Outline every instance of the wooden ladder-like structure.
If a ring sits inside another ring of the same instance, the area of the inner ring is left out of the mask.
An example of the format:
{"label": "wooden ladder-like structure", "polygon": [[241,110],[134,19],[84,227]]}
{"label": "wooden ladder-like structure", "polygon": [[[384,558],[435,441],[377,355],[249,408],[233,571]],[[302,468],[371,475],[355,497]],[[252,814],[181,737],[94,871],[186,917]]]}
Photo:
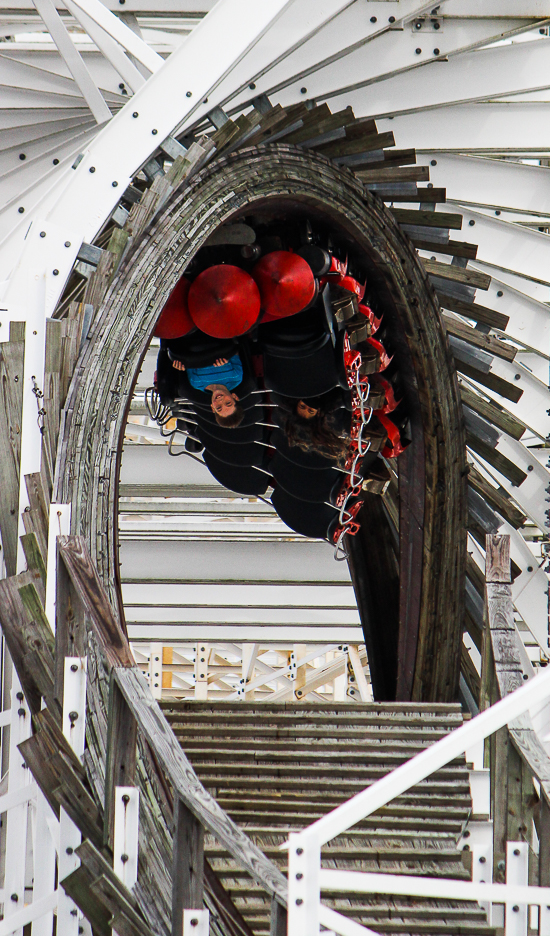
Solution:
{"label": "wooden ladder-like structure", "polygon": [[[231,818],[281,871],[286,874],[286,851],[279,849],[290,833],[304,828],[464,722],[460,705],[391,703],[353,704],[306,704],[162,702],[162,710],[199,778]],[[472,812],[468,769],[463,757],[442,769],[323,848],[322,867],[470,880],[468,852],[457,847]],[[328,892],[323,896],[328,906],[381,933],[455,934],[466,933],[478,936],[492,933],[482,909],[475,903],[377,896],[358,896]],[[254,936],[270,936],[270,903],[263,891],[212,836],[205,835],[204,854]]]}

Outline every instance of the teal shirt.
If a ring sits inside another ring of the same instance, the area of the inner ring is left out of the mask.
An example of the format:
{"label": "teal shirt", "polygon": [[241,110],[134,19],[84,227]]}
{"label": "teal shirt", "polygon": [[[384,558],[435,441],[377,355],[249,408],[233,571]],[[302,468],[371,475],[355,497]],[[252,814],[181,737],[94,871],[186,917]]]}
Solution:
{"label": "teal shirt", "polygon": [[232,390],[242,382],[243,376],[243,368],[238,354],[236,354],[228,360],[228,363],[218,367],[211,365],[206,367],[196,368],[187,367],[186,371],[190,384],[197,389],[203,391],[210,385],[215,384],[219,384],[225,386],[228,390]]}

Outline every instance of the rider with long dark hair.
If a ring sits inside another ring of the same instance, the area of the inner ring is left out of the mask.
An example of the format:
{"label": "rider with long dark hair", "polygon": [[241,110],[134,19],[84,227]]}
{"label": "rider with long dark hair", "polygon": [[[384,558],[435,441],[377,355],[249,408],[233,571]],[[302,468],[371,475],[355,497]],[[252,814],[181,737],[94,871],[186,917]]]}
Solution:
{"label": "rider with long dark hair", "polygon": [[338,461],[344,458],[349,444],[350,414],[343,406],[342,393],[329,393],[320,397],[304,400],[277,396],[277,420],[284,431],[290,446],[296,446],[305,451],[313,451]]}

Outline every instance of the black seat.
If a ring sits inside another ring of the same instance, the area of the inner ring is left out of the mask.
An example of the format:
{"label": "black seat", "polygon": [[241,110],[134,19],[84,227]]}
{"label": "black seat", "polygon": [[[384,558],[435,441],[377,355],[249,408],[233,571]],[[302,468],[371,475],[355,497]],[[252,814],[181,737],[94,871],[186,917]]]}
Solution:
{"label": "black seat", "polygon": [[216,423],[206,422],[199,417],[195,417],[195,424],[196,432],[199,433],[201,438],[212,439],[224,444],[230,445],[251,443],[257,441],[266,441],[267,427],[256,423],[249,425],[241,425],[235,428],[228,428],[220,426]]}
{"label": "black seat", "polygon": [[323,342],[313,353],[304,353],[297,345],[293,350],[287,349],[284,355],[279,348],[275,354],[271,347],[264,347],[264,381],[267,388],[284,396],[295,398],[309,398],[322,395],[338,386],[347,388],[347,384],[343,356],[343,336],[338,336],[336,347],[333,346],[329,335],[325,333]]}
{"label": "black seat", "polygon": [[313,470],[319,470],[333,468],[335,464],[335,460],[326,457],[314,451],[305,451],[297,446],[290,446],[286,436],[282,430],[278,429],[272,433],[270,442],[284,458],[296,465]]}
{"label": "black seat", "polygon": [[313,503],[298,499],[290,495],[281,487],[277,487],[271,497],[272,505],[283,522],[297,533],[308,537],[324,539],[329,535],[329,530],[333,528],[338,518],[338,511],[333,507],[323,503]]}
{"label": "black seat", "polygon": [[231,357],[237,352],[238,348],[237,340],[233,338],[227,339],[220,339],[209,336],[198,330],[192,332],[178,339],[161,339],[161,347],[168,349],[171,358],[181,361],[185,366],[194,367],[210,366],[216,358],[223,357]]}
{"label": "black seat", "polygon": [[254,466],[248,467],[230,465],[215,458],[212,454],[205,450],[203,454],[204,461],[213,477],[226,488],[238,494],[253,496],[263,496],[272,480],[268,473]]}
{"label": "black seat", "polygon": [[330,502],[331,498],[339,489],[345,477],[343,473],[333,468],[313,471],[295,464],[285,458],[277,451],[270,463],[270,469],[278,485],[295,498],[302,500],[321,503],[326,501]]}
{"label": "black seat", "polygon": [[197,436],[204,445],[206,450],[218,460],[227,464],[237,466],[250,466],[263,467],[267,456],[267,446],[258,442],[254,442],[232,445],[209,436],[198,428]]}

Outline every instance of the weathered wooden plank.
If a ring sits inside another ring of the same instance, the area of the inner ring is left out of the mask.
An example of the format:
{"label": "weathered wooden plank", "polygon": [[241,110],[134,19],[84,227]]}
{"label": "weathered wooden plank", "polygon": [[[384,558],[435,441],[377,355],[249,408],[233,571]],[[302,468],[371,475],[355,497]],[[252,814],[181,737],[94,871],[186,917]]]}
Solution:
{"label": "weathered wooden plank", "polygon": [[460,283],[485,290],[488,290],[491,282],[491,277],[487,275],[474,270],[423,258],[422,262],[427,272],[440,278]]}
{"label": "weathered wooden plank", "polygon": [[287,916],[288,916],[286,908],[281,905],[274,896],[271,901],[270,936],[286,936],[287,930]]}
{"label": "weathered wooden plank", "polygon": [[112,914],[98,899],[91,889],[94,877],[85,866],[82,865],[69,875],[60,881],[60,884],[91,924],[95,936],[111,936],[111,923]]}
{"label": "weathered wooden plank", "polygon": [[59,555],[65,565],[77,594],[95,626],[95,632],[100,642],[100,646],[110,665],[134,667],[134,661],[125,635],[114,614],[96,570],[92,563],[83,537],[77,536],[58,537]]}
{"label": "weathered wooden plank", "polygon": [[[40,711],[42,694],[46,695],[48,702],[53,702],[53,657],[48,644],[42,645],[43,635],[40,627],[35,627],[29,619],[29,614],[24,606],[20,590],[23,586],[34,585],[42,603],[44,599],[44,591],[39,572],[33,570],[0,581],[0,624],[13,662],[32,713]],[[52,681],[49,686],[48,677],[50,669]],[[40,655],[35,659],[35,652],[40,650]]]}
{"label": "weathered wooden plank", "polygon": [[112,848],[114,829],[114,804],[115,790],[117,786],[132,786],[135,782],[137,734],[137,723],[126,703],[115,680],[111,677],[109,699],[109,713],[105,775],[104,838],[104,843]]}
{"label": "weathered wooden plank", "polygon": [[460,389],[462,400],[466,405],[500,429],[508,435],[517,440],[521,439],[527,427],[518,419],[510,414],[494,401],[487,400],[483,398],[461,382]]}
{"label": "weathered wooden plank", "polygon": [[[19,493],[19,473],[21,442],[21,429],[23,386],[24,340],[13,340],[0,344],[0,475],[2,479],[2,494],[0,498],[0,529],[2,536],[3,556],[8,576],[16,573]],[[24,327],[24,323],[12,323],[10,327],[10,337],[16,333],[13,328],[14,324],[20,324]]]}
{"label": "weathered wooden plank", "polygon": [[456,359],[456,366],[458,371],[473,380],[487,387],[505,398],[517,403],[523,394],[523,390],[515,385],[493,373],[487,373],[482,371],[471,365]]}
{"label": "weathered wooden plank", "polygon": [[417,250],[421,250],[468,259],[476,259],[478,246],[464,242],[448,240],[445,244],[437,241],[431,241],[418,235],[410,233],[409,236]]}
{"label": "weathered wooden plank", "polygon": [[218,913],[226,923],[231,936],[255,936],[239,911],[233,903],[214,870],[210,866],[209,862],[205,857],[204,862],[204,875],[206,887],[214,902]]}
{"label": "weathered wooden plank", "polygon": [[493,336],[483,334],[478,330],[456,319],[443,312],[442,318],[448,333],[462,339],[475,347],[481,348],[503,359],[510,361],[514,360],[517,353],[518,349],[508,344]]}
{"label": "weathered wooden plank", "polygon": [[495,469],[508,478],[513,486],[520,486],[528,475],[501,453],[469,432],[467,431],[466,435],[467,439],[467,445],[483,459],[493,466]]}
{"label": "weathered wooden plank", "polygon": [[145,678],[135,669],[117,667],[115,671],[115,677],[122,693],[137,720],[140,730],[146,738],[176,793],[196,817],[250,874],[256,882],[270,893],[278,895],[281,901],[286,904],[287,887],[285,878],[224,812],[213,798],[203,787],[152,696]]}
{"label": "weathered wooden plank", "polygon": [[392,213],[399,224],[404,224],[428,227],[449,228],[447,229],[460,230],[462,227],[462,215],[453,214],[446,212],[438,212],[425,210],[407,209],[392,209]]}
{"label": "weathered wooden plank", "polygon": [[508,496],[506,491],[496,488],[487,481],[473,465],[470,465],[470,469],[468,479],[470,486],[475,490],[516,529],[519,529],[525,522],[527,518],[514,504]]}
{"label": "weathered wooden plank", "polygon": [[406,181],[423,182],[428,182],[430,177],[429,172],[429,167],[425,166],[416,165],[404,167],[398,166],[388,166],[384,163],[380,163],[380,168],[373,167],[366,170],[361,170],[356,173],[357,177],[366,184],[370,182],[376,183],[383,182],[402,182]]}
{"label": "weathered wooden plank", "polygon": [[114,931],[120,936],[154,936],[153,932],[137,911],[133,907],[127,898],[131,896],[131,892],[118,881],[115,883],[108,875],[102,874],[90,884],[90,891],[102,902],[103,906],[111,912],[112,916],[111,923]]}
{"label": "weathered wooden plank", "polygon": [[395,140],[392,132],[379,133],[370,131],[362,132],[359,136],[350,138],[347,134],[350,128],[346,127],[346,138],[336,141],[332,143],[324,144],[316,148],[316,152],[330,159],[339,159],[350,156],[359,156],[360,154],[395,146]]}
{"label": "weathered wooden plank", "polygon": [[482,306],[477,303],[469,302],[448,295],[441,290],[437,290],[437,294],[440,304],[443,308],[457,313],[485,325],[505,331],[510,317],[492,309]]}
{"label": "weathered wooden plank", "polygon": [[203,909],[204,863],[204,829],[201,823],[177,796],[174,803],[174,824],[172,878],[172,936],[183,936],[183,909]]}
{"label": "weathered wooden plank", "polygon": [[27,564],[28,571],[34,570],[39,572],[44,587],[46,583],[46,566],[41,551],[39,547],[38,540],[35,533],[31,532],[23,535],[20,537]]}
{"label": "weathered wooden plank", "polygon": [[540,804],[539,827],[538,831],[539,843],[539,886],[550,887],[550,806],[545,798],[541,798]]}

